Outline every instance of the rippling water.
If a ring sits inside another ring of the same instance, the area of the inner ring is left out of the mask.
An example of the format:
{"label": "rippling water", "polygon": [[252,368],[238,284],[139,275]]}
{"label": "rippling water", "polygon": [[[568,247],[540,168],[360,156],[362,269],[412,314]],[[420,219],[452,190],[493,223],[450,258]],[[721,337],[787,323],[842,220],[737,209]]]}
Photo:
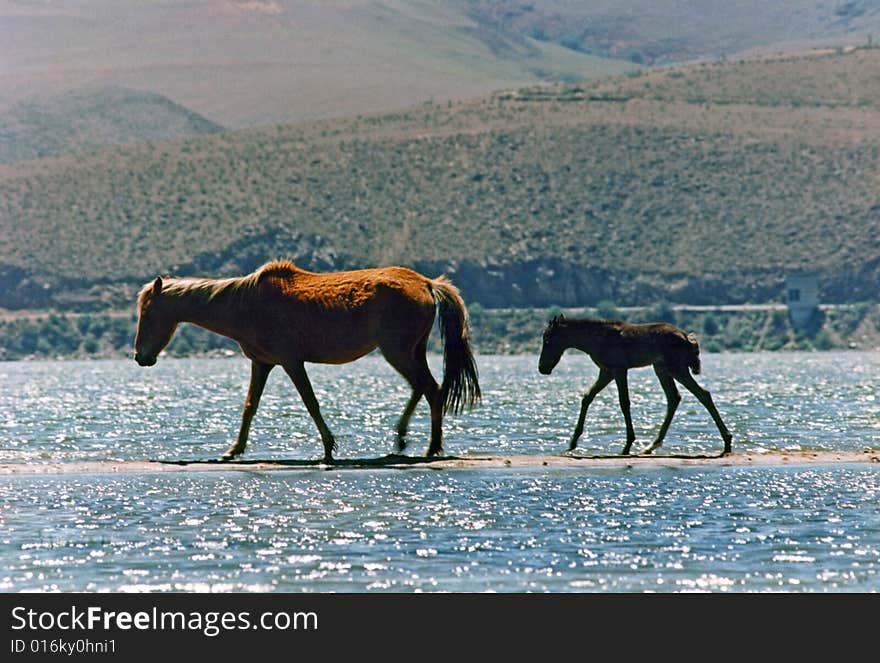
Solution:
{"label": "rippling water", "polygon": [[[0,476],[0,590],[184,591],[880,591],[880,468],[868,464],[796,467],[625,468],[558,470],[310,470],[189,474]],[[245,360],[163,360],[151,369],[138,369],[131,361],[0,363],[0,462],[37,463],[92,460],[216,458],[234,437],[249,373]],[[857,449],[880,446],[880,353],[777,354],[705,355],[701,383],[708,387],[734,436],[734,450],[791,449]],[[542,454],[563,452],[577,413],[580,395],[597,373],[585,357],[568,354],[551,377],[539,376],[534,357],[479,357],[484,404],[474,412],[447,420],[446,451],[452,454]],[[370,357],[345,367],[310,366],[315,391],[339,443],[339,457],[376,457],[392,451],[391,430],[409,390],[380,357]],[[249,458],[318,458],[322,449],[317,435],[287,376],[278,369],[271,379],[252,430]],[[709,415],[686,393],[663,450],[690,453],[720,450],[721,442]],[[618,453],[625,437],[613,385],[593,403],[581,447],[587,453]],[[664,398],[651,370],[631,371],[630,389],[638,442],[647,443],[663,418]],[[411,427],[411,453],[423,454],[429,426],[426,407],[421,405]]]}

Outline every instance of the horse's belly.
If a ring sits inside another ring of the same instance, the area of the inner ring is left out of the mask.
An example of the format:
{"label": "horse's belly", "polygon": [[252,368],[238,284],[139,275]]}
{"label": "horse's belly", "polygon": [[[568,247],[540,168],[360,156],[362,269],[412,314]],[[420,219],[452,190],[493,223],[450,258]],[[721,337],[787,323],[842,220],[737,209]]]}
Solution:
{"label": "horse's belly", "polygon": [[354,348],[336,348],[329,350],[313,351],[303,353],[303,361],[313,363],[336,364],[342,364],[354,361],[366,355],[374,349],[377,345],[373,345]]}

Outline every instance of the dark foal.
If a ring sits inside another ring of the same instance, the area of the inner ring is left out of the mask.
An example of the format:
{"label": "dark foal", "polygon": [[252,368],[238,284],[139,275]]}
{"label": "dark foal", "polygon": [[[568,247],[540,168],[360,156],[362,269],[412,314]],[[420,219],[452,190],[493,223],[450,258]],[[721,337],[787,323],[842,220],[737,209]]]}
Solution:
{"label": "dark foal", "polygon": [[652,365],[667,397],[667,412],[656,438],[642,453],[648,454],[661,446],[681,398],[675,383],[677,381],[690,391],[710,413],[724,441],[724,454],[730,453],[732,437],[715,406],[709,392],[700,386],[691,375],[700,373],[699,346],[695,335],[686,333],[671,324],[663,323],[639,324],[589,319],[567,319],[561,315],[550,320],[543,334],[543,344],[539,362],[539,372],[546,375],[550,374],[567,348],[575,348],[588,354],[601,370],[593,386],[583,396],[579,417],[568,450],[574,450],[583,431],[588,407],[596,396],[614,379],[617,385],[621,410],[624,416],[627,436],[622,455],[628,455],[635,438],[631,417],[627,378],[627,369]]}

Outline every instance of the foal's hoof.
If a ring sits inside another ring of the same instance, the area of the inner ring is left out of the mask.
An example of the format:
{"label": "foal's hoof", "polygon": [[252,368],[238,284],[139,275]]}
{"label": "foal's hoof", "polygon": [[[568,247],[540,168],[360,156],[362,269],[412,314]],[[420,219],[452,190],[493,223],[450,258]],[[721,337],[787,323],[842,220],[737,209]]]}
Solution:
{"label": "foal's hoof", "polygon": [[220,461],[227,462],[235,459],[236,456],[241,454],[243,452],[233,449],[229,449],[222,455]]}
{"label": "foal's hoof", "polygon": [[659,448],[658,447],[652,444],[645,448],[639,452],[639,455],[651,455],[655,449]]}

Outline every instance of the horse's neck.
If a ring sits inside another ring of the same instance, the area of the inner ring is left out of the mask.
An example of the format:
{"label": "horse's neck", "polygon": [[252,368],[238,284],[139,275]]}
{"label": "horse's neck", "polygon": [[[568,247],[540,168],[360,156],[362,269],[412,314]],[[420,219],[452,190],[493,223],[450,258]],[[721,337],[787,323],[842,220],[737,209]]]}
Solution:
{"label": "horse's neck", "polygon": [[604,346],[604,342],[606,335],[605,330],[601,322],[581,322],[577,326],[573,326],[566,330],[568,346],[582,351],[591,355],[601,351]]}
{"label": "horse's neck", "polygon": [[[179,322],[188,322],[236,340],[242,329],[242,323],[250,318],[243,309],[244,300],[238,290],[232,287],[232,280],[214,281],[205,281],[203,286],[178,293],[175,297],[175,308]],[[219,284],[227,284],[225,288],[217,288],[208,296],[207,291]]]}

